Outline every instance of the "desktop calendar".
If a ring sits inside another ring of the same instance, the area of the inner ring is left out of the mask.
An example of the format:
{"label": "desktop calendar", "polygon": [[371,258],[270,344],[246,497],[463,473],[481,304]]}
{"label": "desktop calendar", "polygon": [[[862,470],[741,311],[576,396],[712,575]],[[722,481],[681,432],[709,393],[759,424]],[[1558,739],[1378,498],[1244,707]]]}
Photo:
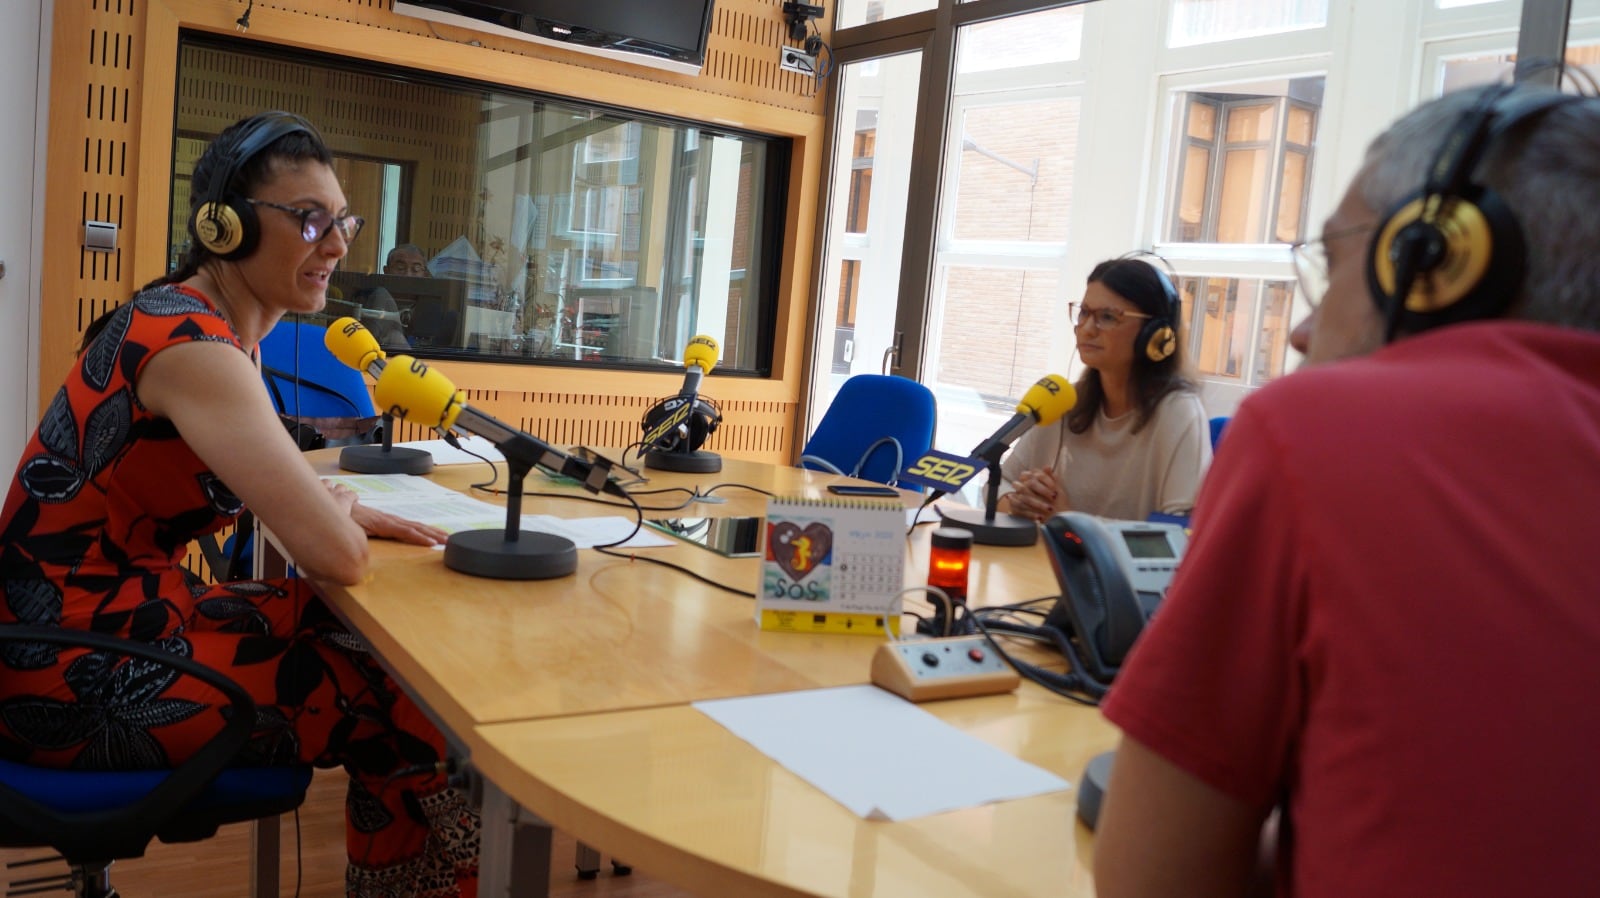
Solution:
{"label": "desktop calendar", "polygon": [[778,498],[769,501],[763,536],[764,543],[756,612],[759,627],[767,630],[882,635],[886,612],[897,632],[904,578],[905,548],[905,511],[900,503],[891,501]]}

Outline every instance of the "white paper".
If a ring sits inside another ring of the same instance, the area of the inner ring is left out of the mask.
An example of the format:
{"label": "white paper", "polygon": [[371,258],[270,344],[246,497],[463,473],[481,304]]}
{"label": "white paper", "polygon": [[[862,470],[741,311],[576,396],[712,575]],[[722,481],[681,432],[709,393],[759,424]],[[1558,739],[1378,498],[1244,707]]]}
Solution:
{"label": "white paper", "polygon": [[442,439],[414,441],[394,444],[398,446],[421,449],[431,453],[435,466],[441,466],[474,463],[482,464],[485,458],[492,462],[504,462],[504,456],[490,440],[474,435],[462,435],[457,438],[464,449],[457,449]]}
{"label": "white paper", "polygon": [[693,706],[769,757],[863,818],[893,821],[1067,789],[1069,782],[965,733],[895,695],[874,686],[864,685],[699,702]]}
{"label": "white paper", "polygon": [[[422,477],[394,474],[378,475],[335,475],[324,477],[325,481],[343,485],[353,490],[361,504],[410,520],[431,525],[451,533],[473,530],[505,529],[506,508],[455,491]],[[521,529],[563,536],[573,541],[578,549],[612,543],[628,535],[634,529],[635,521],[620,516],[568,519],[547,515],[524,514],[521,519]],[[634,548],[671,545],[673,541],[642,526],[638,533],[620,546]]]}

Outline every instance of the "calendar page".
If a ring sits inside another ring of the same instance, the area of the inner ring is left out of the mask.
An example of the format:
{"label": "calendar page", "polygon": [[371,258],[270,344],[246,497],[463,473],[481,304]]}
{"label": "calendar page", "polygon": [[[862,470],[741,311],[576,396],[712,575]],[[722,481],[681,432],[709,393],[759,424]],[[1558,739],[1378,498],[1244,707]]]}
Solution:
{"label": "calendar page", "polygon": [[769,502],[764,532],[764,547],[756,614],[762,629],[882,635],[884,613],[890,612],[891,626],[897,628],[904,580],[905,542],[905,512],[900,503],[887,501],[778,498]]}

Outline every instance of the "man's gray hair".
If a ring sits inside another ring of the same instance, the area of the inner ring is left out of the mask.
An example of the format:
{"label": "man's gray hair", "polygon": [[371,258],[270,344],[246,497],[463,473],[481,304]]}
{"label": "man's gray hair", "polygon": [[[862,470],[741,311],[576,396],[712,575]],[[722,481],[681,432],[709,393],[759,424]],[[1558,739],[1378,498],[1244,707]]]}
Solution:
{"label": "man's gray hair", "polygon": [[404,243],[395,245],[388,253],[385,260],[393,259],[397,254],[405,254],[414,255],[420,259],[426,260],[426,255],[416,244]]}
{"label": "man's gray hair", "polygon": [[[1522,122],[1488,149],[1472,174],[1473,180],[1498,192],[1520,224],[1527,249],[1526,273],[1510,317],[1600,331],[1600,99],[1590,98],[1560,105]],[[1421,189],[1446,137],[1487,91],[1504,89],[1499,85],[1454,91],[1406,114],[1371,143],[1355,184],[1364,203],[1380,215],[1389,212],[1404,198]],[[1519,86],[1507,97],[1514,98],[1531,91],[1553,92],[1553,88]]]}

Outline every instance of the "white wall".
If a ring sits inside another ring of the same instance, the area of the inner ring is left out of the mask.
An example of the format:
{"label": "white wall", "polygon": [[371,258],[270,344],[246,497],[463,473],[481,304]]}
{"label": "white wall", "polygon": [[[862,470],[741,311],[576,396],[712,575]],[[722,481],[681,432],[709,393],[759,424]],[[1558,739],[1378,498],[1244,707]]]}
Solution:
{"label": "white wall", "polygon": [[0,179],[0,259],[6,270],[0,281],[0,467],[9,477],[37,420],[40,239],[43,203],[49,39],[53,0],[5,0],[0,3],[0,83],[7,86],[0,94],[0,120],[13,125],[0,131],[0,158],[6,161],[6,176]]}

